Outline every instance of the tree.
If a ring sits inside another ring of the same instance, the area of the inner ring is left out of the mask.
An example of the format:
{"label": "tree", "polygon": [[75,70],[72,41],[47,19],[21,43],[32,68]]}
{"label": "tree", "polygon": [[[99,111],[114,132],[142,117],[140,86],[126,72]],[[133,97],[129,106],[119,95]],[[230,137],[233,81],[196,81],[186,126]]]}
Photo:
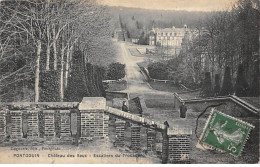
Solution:
{"label": "tree", "polygon": [[143,31],[139,37],[138,44],[143,45],[148,45],[148,35],[145,35],[145,33]]}
{"label": "tree", "polygon": [[113,63],[109,65],[107,72],[107,79],[115,80],[122,79],[124,76],[125,78],[125,64],[117,63]]}
{"label": "tree", "polygon": [[220,93],[221,96],[230,95],[233,93],[233,88],[231,79],[230,68],[228,67],[226,67],[225,70],[223,82]]}
{"label": "tree", "polygon": [[40,74],[40,85],[39,83],[40,90],[40,94],[39,101],[44,102],[59,102],[60,100],[60,93],[59,95],[60,87],[59,89],[60,84],[58,79],[56,78],[59,78],[59,74],[58,71],[52,70],[48,70],[50,71],[42,71]]}
{"label": "tree", "polygon": [[[9,1],[3,2],[3,7],[11,13],[16,13],[11,21],[6,23],[5,27],[14,27],[14,31],[19,31],[20,36],[21,35],[26,36],[27,44],[30,44],[35,50],[36,54],[34,70],[35,78],[34,84],[35,84],[34,88],[35,94],[35,102],[39,102],[39,91],[40,69],[40,62],[42,51],[43,46],[46,32],[46,28],[45,23],[46,17],[45,4],[43,0],[39,1],[14,1],[13,4],[9,4]],[[10,32],[9,30],[9,34],[13,34],[13,31]],[[23,40],[25,39],[20,39]]]}
{"label": "tree", "polygon": [[84,64],[82,51],[77,51],[79,50],[75,51],[72,59],[72,63],[71,76],[68,81],[68,86],[65,92],[65,95],[66,101],[76,101],[80,102],[83,98],[83,97],[87,97],[90,95],[87,86],[87,81],[85,77],[86,76],[84,68]]}
{"label": "tree", "polygon": [[250,75],[245,76],[246,79],[250,84],[254,78],[253,74],[254,68],[254,61],[260,58],[255,58],[255,56],[259,51],[259,24],[258,20],[260,19],[259,10],[259,3],[254,0],[239,0],[233,7],[231,11],[212,12],[210,15],[206,16],[204,20],[200,21],[196,24],[191,25],[192,29],[190,29],[187,35],[188,39],[192,40],[183,40],[182,50],[180,54],[183,58],[180,67],[184,77],[187,78],[193,78],[194,83],[198,82],[202,73],[206,71],[210,71],[212,75],[218,74],[222,76],[226,66],[230,67],[231,82],[234,83],[238,65],[243,61],[244,72]]}
{"label": "tree", "polygon": [[[60,100],[63,101],[64,96],[64,92],[68,85],[68,80],[71,70],[71,62],[74,49],[81,50],[84,62],[92,62],[98,64],[108,63],[114,60],[112,55],[116,54],[111,47],[110,15],[109,17],[106,7],[97,5],[95,0],[76,0],[72,1],[68,0],[57,1],[53,0],[38,0],[22,1],[17,0],[13,1],[0,1],[1,5],[0,36],[1,34],[0,53],[0,71],[1,75],[0,77],[1,85],[0,97],[11,93],[9,88],[11,84],[14,87],[19,88],[18,84],[26,84],[30,85],[31,79],[33,78],[35,101],[37,103],[42,96],[39,92],[44,92],[39,88],[53,83],[48,83],[44,86],[40,82],[44,80],[41,75],[53,71],[60,76],[45,80],[49,82],[59,82],[59,92]],[[94,72],[87,74],[96,81]],[[16,61],[18,57],[21,61],[19,66]],[[57,92],[53,92],[53,96],[57,96]],[[104,60],[100,57],[107,57]],[[11,92],[18,91],[17,89]]]}
{"label": "tree", "polygon": [[259,81],[260,77],[258,76],[260,76],[259,69],[259,61],[255,61],[254,66],[254,78],[251,84],[250,92],[249,95],[253,97],[258,97],[260,93],[259,90],[260,92],[259,87]]}
{"label": "tree", "polygon": [[241,63],[238,68],[237,79],[236,78],[235,91],[235,95],[239,97],[246,97],[248,95],[249,91],[249,86],[245,78],[244,73],[243,65]]}
{"label": "tree", "polygon": [[213,90],[212,85],[210,72],[207,72],[206,71],[204,80],[203,85],[201,91],[202,98],[203,97],[212,97],[214,93]]}
{"label": "tree", "polygon": [[217,96],[219,95],[220,91],[220,78],[219,74],[215,74],[215,80],[214,91],[214,95]]}
{"label": "tree", "polygon": [[167,80],[169,75],[168,76],[168,72],[165,64],[160,62],[154,62],[156,63],[152,63],[148,65],[148,68],[149,74],[152,79],[156,79]]}

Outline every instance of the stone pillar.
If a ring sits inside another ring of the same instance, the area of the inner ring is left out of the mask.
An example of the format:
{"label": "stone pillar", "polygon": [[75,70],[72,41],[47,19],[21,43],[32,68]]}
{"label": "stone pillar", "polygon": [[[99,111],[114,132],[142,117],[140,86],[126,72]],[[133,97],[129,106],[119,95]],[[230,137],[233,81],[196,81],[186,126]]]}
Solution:
{"label": "stone pillar", "polygon": [[124,137],[125,129],[125,124],[126,122],[120,119],[116,119],[115,124],[116,130],[116,134],[115,145],[120,147],[124,146],[124,139],[125,135]]}
{"label": "stone pillar", "polygon": [[38,112],[40,111],[36,110],[28,110],[27,115],[28,128],[27,137],[38,137],[40,136],[39,129],[39,117]]}
{"label": "stone pillar", "polygon": [[6,114],[5,112],[6,115],[5,116],[6,120],[5,118],[6,124],[6,137],[9,138],[10,138],[11,134],[12,125],[11,118],[11,114],[9,110],[6,110]]}
{"label": "stone pillar", "polygon": [[148,153],[150,150],[151,152],[155,151],[156,145],[155,138],[156,140],[156,132],[153,130],[149,128],[147,130],[147,149]]}
{"label": "stone pillar", "polygon": [[140,150],[140,132],[141,128],[140,130],[140,125],[132,124],[131,127],[131,149],[134,150]]}
{"label": "stone pillar", "polygon": [[[115,146],[120,147],[127,145],[129,143],[125,142],[126,137],[127,138],[131,136],[128,135],[128,128],[126,128],[126,121],[122,120],[123,119],[116,118],[115,121],[115,136],[116,134],[115,139]],[[127,104],[125,105],[129,106],[128,101],[126,98],[115,98],[112,100],[112,104],[113,108],[118,108],[116,109],[122,110],[123,101],[126,101]]]}
{"label": "stone pillar", "polygon": [[45,131],[45,127],[44,129],[45,124],[45,120],[43,111],[41,110],[39,111],[38,112],[38,121],[39,133],[39,137],[42,138],[44,137]]}
{"label": "stone pillar", "polygon": [[67,137],[71,136],[71,126],[70,119],[71,121],[70,115],[70,111],[68,110],[60,110],[60,136],[63,137]]}
{"label": "stone pillar", "polygon": [[22,112],[20,111],[12,111],[10,112],[11,116],[11,139],[18,139],[22,138],[23,134],[22,133]]}
{"label": "stone pillar", "polygon": [[61,135],[61,114],[59,110],[55,110],[57,111],[54,111],[54,115],[55,125],[55,136],[59,138]]}
{"label": "stone pillar", "polygon": [[169,137],[169,154],[168,161],[171,163],[189,163],[189,157],[191,148],[190,147],[190,135],[168,135]]}
{"label": "stone pillar", "polygon": [[70,126],[71,134],[72,136],[76,136],[78,135],[79,137],[78,131],[78,126],[79,128],[81,127],[77,125],[81,125],[79,124],[78,123],[78,112],[73,110],[70,110],[70,115],[71,117],[70,122]]}
{"label": "stone pillar", "polygon": [[162,163],[165,164],[167,163],[168,159],[169,143],[169,138],[167,132],[168,134],[168,126],[165,125],[165,127],[163,131],[162,132],[163,141],[161,142],[163,142],[162,145]]}
{"label": "stone pillar", "polygon": [[27,138],[27,137],[28,133],[27,135],[28,131],[28,114],[26,110],[24,111],[22,111],[22,128],[23,138]]}
{"label": "stone pillar", "polygon": [[55,117],[54,110],[45,110],[43,111],[44,115],[44,136],[47,137],[55,137],[56,133],[55,135]]}
{"label": "stone pillar", "polygon": [[74,139],[74,144],[78,146],[79,142],[80,135],[80,131],[81,127],[80,128],[80,123],[81,117],[80,119],[80,114],[79,110],[71,109],[70,112],[70,133],[71,135]]}
{"label": "stone pillar", "polygon": [[84,97],[82,101],[79,105],[79,108],[81,116],[81,139],[108,139],[108,117],[104,112],[106,108],[106,99],[102,97]]}
{"label": "stone pillar", "polygon": [[0,110],[0,141],[3,141],[5,139],[6,135],[6,111],[4,110]]}

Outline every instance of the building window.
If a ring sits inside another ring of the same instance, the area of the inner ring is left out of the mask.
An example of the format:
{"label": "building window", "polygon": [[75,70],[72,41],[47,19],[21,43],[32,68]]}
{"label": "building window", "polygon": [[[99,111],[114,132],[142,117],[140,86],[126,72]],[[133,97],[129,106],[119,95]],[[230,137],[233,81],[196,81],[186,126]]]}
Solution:
{"label": "building window", "polygon": [[174,36],[177,36],[177,33],[174,33]]}
{"label": "building window", "polygon": [[166,37],[168,35],[166,32]]}
{"label": "building window", "polygon": [[170,33],[170,36],[172,36],[172,33]]}
{"label": "building window", "polygon": [[170,40],[170,37],[167,37],[168,40]]}
{"label": "building window", "polygon": [[161,36],[163,36],[163,33],[161,33]]}

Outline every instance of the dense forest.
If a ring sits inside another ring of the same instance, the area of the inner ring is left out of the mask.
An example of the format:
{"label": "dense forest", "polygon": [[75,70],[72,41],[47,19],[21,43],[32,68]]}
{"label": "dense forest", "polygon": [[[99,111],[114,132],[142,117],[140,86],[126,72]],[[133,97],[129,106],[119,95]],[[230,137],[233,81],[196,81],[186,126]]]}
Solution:
{"label": "dense forest", "polygon": [[145,35],[151,30],[153,26],[156,28],[167,28],[175,26],[175,27],[180,28],[184,26],[184,24],[186,24],[190,26],[195,25],[201,20],[203,20],[208,16],[210,16],[214,13],[210,12],[199,12],[195,11],[193,12],[185,11],[163,10],[155,10],[135,8],[117,7],[110,7],[110,12],[114,19],[114,23],[115,27],[117,26],[118,16],[120,16],[122,27],[126,29],[130,38],[140,38],[143,32]]}
{"label": "dense forest", "polygon": [[74,101],[79,99],[78,95],[73,96],[70,93],[72,88],[76,92],[81,92],[80,96],[103,96],[102,79],[104,75],[104,70],[102,66],[106,66],[115,60],[117,52],[111,40],[110,17],[108,9],[106,7],[96,4],[95,0],[58,0],[27,0],[23,1],[19,0],[6,0],[0,2],[0,13],[1,17],[0,24],[0,34],[1,38],[0,47],[0,101]]}

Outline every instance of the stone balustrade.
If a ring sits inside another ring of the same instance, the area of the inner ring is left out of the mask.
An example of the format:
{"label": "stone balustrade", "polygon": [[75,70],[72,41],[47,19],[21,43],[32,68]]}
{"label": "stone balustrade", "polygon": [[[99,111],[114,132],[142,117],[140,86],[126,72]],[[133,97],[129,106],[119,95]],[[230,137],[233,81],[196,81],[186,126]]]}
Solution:
{"label": "stone balustrade", "polygon": [[[77,143],[80,141],[89,140],[108,139],[108,133],[109,116],[116,117],[117,121],[115,122],[117,130],[116,131],[116,146],[124,146],[124,140],[125,122],[131,122],[131,147],[136,151],[140,151],[140,127],[143,126],[149,129],[147,132],[147,150],[151,151],[155,150],[155,144],[156,132],[161,132],[163,137],[162,146],[163,163],[187,160],[189,156],[189,137],[192,132],[188,129],[169,127],[158,122],[150,120],[141,116],[125,112],[118,109],[106,106],[106,99],[101,97],[88,97],[83,99],[81,103],[72,102],[38,103],[4,103],[0,104],[0,145],[10,144],[11,146],[14,141],[16,142],[22,140],[33,139],[46,142],[46,144],[51,144],[51,142],[58,142],[70,144]],[[182,143],[180,149],[176,147],[176,143]],[[31,144],[29,141],[27,145]],[[174,151],[177,149],[179,152]]]}

